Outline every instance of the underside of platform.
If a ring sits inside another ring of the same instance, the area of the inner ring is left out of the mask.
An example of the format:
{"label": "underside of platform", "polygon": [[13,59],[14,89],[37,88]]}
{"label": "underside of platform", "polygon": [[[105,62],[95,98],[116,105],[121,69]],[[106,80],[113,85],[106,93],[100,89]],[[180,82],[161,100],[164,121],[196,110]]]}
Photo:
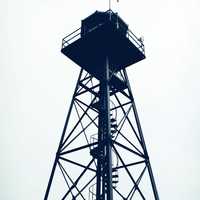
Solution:
{"label": "underside of platform", "polygon": [[81,67],[100,80],[102,72],[102,66],[105,65],[105,60],[107,56],[109,60],[109,66],[110,70],[116,72],[142,60],[145,58],[144,52],[141,49],[142,45],[137,47],[131,40],[128,35],[126,36],[117,30],[116,26],[111,23],[104,23],[106,24],[100,25],[90,32],[83,37],[81,37],[73,42],[63,46],[62,53],[68,57],[77,64]]}

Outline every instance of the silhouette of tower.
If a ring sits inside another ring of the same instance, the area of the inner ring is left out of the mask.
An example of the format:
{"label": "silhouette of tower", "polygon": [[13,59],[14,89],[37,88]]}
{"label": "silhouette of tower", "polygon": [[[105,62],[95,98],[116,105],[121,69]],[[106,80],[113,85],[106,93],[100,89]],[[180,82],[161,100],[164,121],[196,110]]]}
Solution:
{"label": "silhouette of tower", "polygon": [[107,12],[101,12],[97,11],[82,21],[81,28],[73,32],[63,39],[61,52],[82,68],[80,72],[62,134],[51,174],[45,195],[44,200],[50,199],[71,200],[127,200],[152,199],[159,200],[150,162],[141,127],[133,96],[126,71],[127,67],[140,61],[145,58],[144,46],[142,40],[137,38],[128,28],[128,25],[115,13],[110,8]]}

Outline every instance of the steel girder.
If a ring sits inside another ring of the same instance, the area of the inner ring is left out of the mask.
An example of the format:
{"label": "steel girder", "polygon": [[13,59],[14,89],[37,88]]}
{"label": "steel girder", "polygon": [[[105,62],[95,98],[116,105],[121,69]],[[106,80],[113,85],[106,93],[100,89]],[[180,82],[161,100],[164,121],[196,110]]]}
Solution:
{"label": "steel girder", "polygon": [[[153,199],[160,200],[157,191],[147,150],[136,107],[126,71],[125,69],[115,73],[110,73],[108,60],[106,59],[104,79],[98,80],[87,72],[81,69],[75,89],[58,148],[45,195],[44,200],[63,200],[67,199],[74,200],[118,200],[145,199],[149,200]],[[118,77],[126,87],[122,89],[115,88],[109,81],[113,76]]]}

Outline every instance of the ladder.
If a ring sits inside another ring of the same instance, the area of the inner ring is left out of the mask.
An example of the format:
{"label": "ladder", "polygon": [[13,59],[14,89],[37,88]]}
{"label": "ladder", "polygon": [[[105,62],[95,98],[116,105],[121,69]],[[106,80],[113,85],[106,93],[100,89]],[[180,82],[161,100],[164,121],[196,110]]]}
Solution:
{"label": "ladder", "polygon": [[[117,186],[118,181],[119,183],[119,173],[117,168],[119,164],[119,159],[117,155],[113,149],[112,152],[112,172],[112,186],[114,190]],[[116,136],[117,130],[117,115],[113,113],[114,112],[110,113],[110,117],[111,133],[112,140],[114,140]],[[96,197],[96,182],[89,187],[89,200],[97,200]],[[99,155],[98,148],[98,144],[96,144],[91,146],[90,154],[95,158],[103,157],[103,155]],[[92,144],[98,142],[98,135],[97,133],[90,136],[90,143]],[[106,187],[105,185],[105,189],[106,191]]]}

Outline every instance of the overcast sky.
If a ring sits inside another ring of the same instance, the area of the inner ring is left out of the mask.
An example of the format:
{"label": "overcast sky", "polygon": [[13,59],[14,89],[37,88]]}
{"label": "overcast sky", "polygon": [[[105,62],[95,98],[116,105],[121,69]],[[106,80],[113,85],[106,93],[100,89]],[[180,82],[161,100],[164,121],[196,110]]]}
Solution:
{"label": "overcast sky", "polygon": [[[50,172],[71,98],[79,71],[78,67],[60,53],[61,39],[66,35],[80,27],[80,20],[97,10],[108,10],[108,0],[58,0],[0,0],[0,7],[0,143],[0,200],[39,200],[43,199]],[[200,180],[200,124],[199,120],[200,114],[200,25],[200,0],[168,0],[134,1],[122,0],[118,3],[113,0],[113,10],[118,11],[120,16],[129,24],[129,28],[138,36],[144,36],[144,42],[146,49],[146,60],[128,68],[128,72],[135,98],[157,185],[161,200],[199,200]]]}

